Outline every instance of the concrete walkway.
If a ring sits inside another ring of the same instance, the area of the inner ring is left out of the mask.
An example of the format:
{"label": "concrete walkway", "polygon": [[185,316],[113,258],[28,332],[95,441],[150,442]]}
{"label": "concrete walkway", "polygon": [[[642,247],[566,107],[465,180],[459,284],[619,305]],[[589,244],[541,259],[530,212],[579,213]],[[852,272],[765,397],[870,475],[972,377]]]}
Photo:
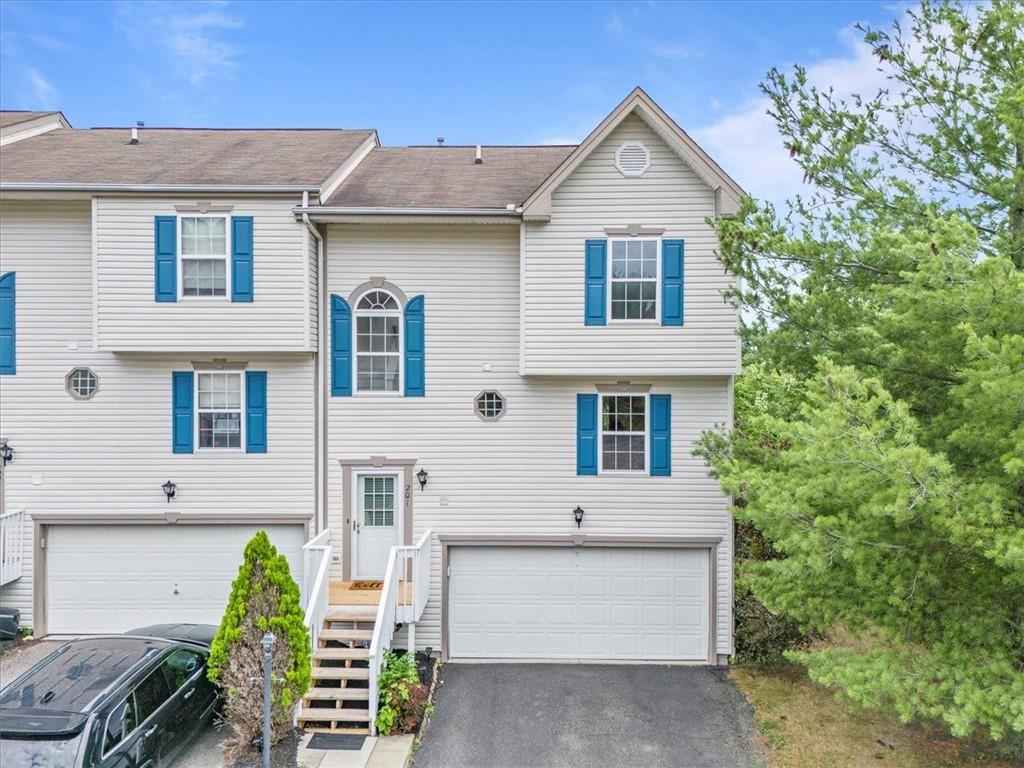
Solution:
{"label": "concrete walkway", "polygon": [[448,664],[444,669],[433,715],[414,759],[414,768],[527,768],[531,767],[636,768],[757,768],[753,712],[742,695],[728,679],[724,668],[637,665],[521,664]]}

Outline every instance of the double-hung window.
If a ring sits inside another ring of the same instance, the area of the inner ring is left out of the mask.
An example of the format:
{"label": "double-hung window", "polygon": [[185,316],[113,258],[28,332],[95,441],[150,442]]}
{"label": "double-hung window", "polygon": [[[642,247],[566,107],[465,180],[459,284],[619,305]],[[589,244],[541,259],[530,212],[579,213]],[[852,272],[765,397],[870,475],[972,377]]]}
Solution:
{"label": "double-hung window", "polygon": [[181,289],[183,297],[227,297],[230,293],[228,260],[230,251],[228,217],[223,215],[180,216],[180,238]]}
{"label": "double-hung window", "polygon": [[371,290],[361,297],[356,306],[356,381],[357,393],[396,393],[400,391],[402,347],[401,333],[402,323],[401,308],[394,296],[383,290]]}
{"label": "double-hung window", "polygon": [[611,321],[628,320],[658,320],[659,260],[659,241],[655,239],[630,238],[610,240],[610,316]]}
{"label": "double-hung window", "polygon": [[646,395],[628,394],[602,394],[601,399],[600,424],[600,446],[601,472],[632,472],[643,473],[647,471],[648,419],[648,400]]}
{"label": "double-hung window", "polygon": [[199,449],[215,449],[219,448],[238,449],[242,447],[242,428],[243,372],[212,372],[210,373],[198,373],[196,377],[196,389],[198,444]]}

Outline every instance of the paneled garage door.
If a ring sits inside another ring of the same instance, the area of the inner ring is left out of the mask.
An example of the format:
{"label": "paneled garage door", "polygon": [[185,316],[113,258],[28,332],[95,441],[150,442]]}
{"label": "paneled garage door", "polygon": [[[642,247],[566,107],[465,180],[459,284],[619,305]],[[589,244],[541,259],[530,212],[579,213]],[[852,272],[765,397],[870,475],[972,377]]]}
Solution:
{"label": "paneled garage door", "polygon": [[684,548],[452,546],[449,551],[449,658],[458,659],[692,660],[707,660],[709,636],[709,550]]}
{"label": "paneled garage door", "polygon": [[[246,544],[259,525],[49,525],[46,546],[48,633],[56,634],[118,633],[146,624],[169,622],[219,623]],[[301,580],[301,549],[305,540],[303,525],[262,526],[280,552],[288,557],[293,577]]]}

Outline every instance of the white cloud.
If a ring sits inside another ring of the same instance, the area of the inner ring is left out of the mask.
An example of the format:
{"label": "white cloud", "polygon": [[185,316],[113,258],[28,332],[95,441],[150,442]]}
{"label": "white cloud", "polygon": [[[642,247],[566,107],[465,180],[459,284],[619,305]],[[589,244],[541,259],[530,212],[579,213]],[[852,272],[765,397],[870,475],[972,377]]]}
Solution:
{"label": "white cloud", "polygon": [[25,85],[22,95],[26,103],[25,106],[35,109],[50,110],[58,108],[58,92],[54,85],[35,69],[27,69],[25,75]]}
{"label": "white cloud", "polygon": [[657,43],[652,45],[649,49],[650,54],[656,58],[671,60],[682,60],[696,58],[702,58],[704,53],[701,49],[682,43]]}
{"label": "white cloud", "polygon": [[[784,147],[774,121],[767,113],[770,103],[765,96],[750,101],[708,125],[693,131],[694,138],[753,196],[778,202],[800,191],[803,186],[802,172]],[[869,97],[886,84],[886,80],[870,50],[853,27],[840,30],[839,36],[846,49],[843,55],[825,59],[807,66],[808,82],[821,88],[833,87],[836,97],[847,97],[856,93]]]}
{"label": "white cloud", "polygon": [[223,33],[242,26],[242,19],[225,12],[226,3],[158,3],[126,3],[120,6],[120,27],[138,49],[149,51],[155,50],[170,63],[174,75],[198,87],[214,79],[231,75],[236,65],[237,48],[222,38]]}

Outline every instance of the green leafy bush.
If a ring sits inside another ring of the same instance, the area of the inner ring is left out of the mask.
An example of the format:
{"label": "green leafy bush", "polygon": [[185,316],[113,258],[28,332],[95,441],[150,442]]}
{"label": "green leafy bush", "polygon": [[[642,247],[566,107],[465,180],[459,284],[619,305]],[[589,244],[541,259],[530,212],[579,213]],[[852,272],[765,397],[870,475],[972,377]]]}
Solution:
{"label": "green leafy bush", "polygon": [[277,551],[264,531],[258,531],[245,548],[243,561],[233,585],[227,608],[211,648],[208,670],[208,678],[221,688],[226,698],[225,719],[234,731],[233,748],[245,750],[262,737],[263,653],[260,642],[268,629],[276,638],[272,663],[272,741],[276,742],[291,729],[293,708],[309,688],[311,677],[311,651],[308,631],[304,624],[299,588],[290,573],[287,559]]}
{"label": "green leafy bush", "polygon": [[420,682],[413,653],[407,653],[400,656],[387,650],[379,678],[380,700],[375,722],[379,734],[385,735],[414,732],[428,709],[427,702],[428,691],[426,686]]}

